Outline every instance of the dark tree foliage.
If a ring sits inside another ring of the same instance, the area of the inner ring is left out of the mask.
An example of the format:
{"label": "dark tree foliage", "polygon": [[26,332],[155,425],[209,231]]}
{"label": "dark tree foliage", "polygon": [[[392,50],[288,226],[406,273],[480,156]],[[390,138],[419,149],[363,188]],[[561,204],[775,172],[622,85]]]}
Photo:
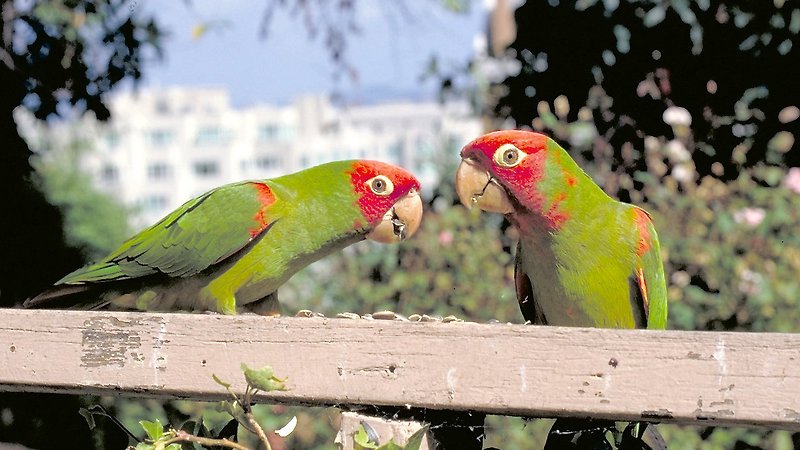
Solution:
{"label": "dark tree foliage", "polygon": [[[555,1],[530,1],[515,12],[518,34],[511,51],[521,64],[520,73],[509,77],[502,83],[507,89],[493,108],[498,117],[512,120],[519,126],[530,126],[539,115],[536,105],[543,101],[551,104],[558,95],[566,96],[570,104],[591,106],[594,124],[617,165],[629,173],[643,169],[644,158],[623,158],[622,151],[626,144],[641,151],[645,135],[672,137],[673,131],[661,117],[666,108],[675,105],[689,110],[696,144],[692,156],[700,177],[711,173],[713,162],[719,162],[715,175],[724,180],[736,178],[739,169],[751,166],[764,159],[768,142],[778,131],[787,130],[797,138],[800,121],[780,123],[778,113],[787,106],[800,104],[800,93],[794,80],[800,79],[799,46],[800,11],[796,2],[748,1],[684,1],[622,0],[618,2],[589,0],[573,2]],[[792,151],[777,156],[785,163],[798,165],[800,158]],[[578,110],[571,108],[569,121],[576,121]],[[596,101],[598,89],[607,101]],[[745,152],[733,150],[744,142]]]}
{"label": "dark tree foliage", "polygon": [[[39,118],[43,119],[65,114],[92,112],[100,119],[108,119],[109,112],[102,100],[103,95],[124,79],[139,79],[142,61],[150,47],[156,56],[159,31],[153,20],[138,18],[136,1],[127,2],[116,0],[28,1],[5,0],[1,2],[0,41],[0,180],[3,197],[0,230],[0,306],[13,306],[83,263],[82,253],[64,243],[61,214],[55,206],[50,205],[32,179],[31,152],[19,134],[13,118],[14,109],[21,106],[28,108]],[[43,394],[3,393],[0,397],[0,411],[4,412],[0,426],[0,441],[19,442],[33,448],[123,448],[128,440],[117,431],[107,432],[103,428],[90,431],[78,413],[81,399],[74,396]]]}
{"label": "dark tree foliage", "polygon": [[124,79],[139,79],[141,66],[149,48],[152,56],[158,55],[159,30],[153,20],[139,18],[136,1],[92,0],[16,2],[8,0],[2,2],[2,20],[0,24],[0,83],[2,90],[0,99],[0,177],[3,187],[4,205],[0,228],[0,235],[4,236],[0,245],[0,306],[11,306],[50,284],[64,274],[83,263],[80,252],[64,244],[60,212],[46,201],[37,187],[31,181],[30,151],[18,132],[12,116],[13,110],[22,105],[42,119],[68,113],[93,112],[101,121],[109,118],[109,111],[102,101],[103,95]]}

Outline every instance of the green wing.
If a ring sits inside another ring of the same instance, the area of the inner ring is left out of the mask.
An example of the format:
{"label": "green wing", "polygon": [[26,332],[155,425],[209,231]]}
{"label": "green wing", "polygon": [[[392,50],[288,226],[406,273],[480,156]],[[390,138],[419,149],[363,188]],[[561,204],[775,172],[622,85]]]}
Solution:
{"label": "green wing", "polygon": [[56,284],[84,284],[138,278],[159,273],[174,277],[188,277],[198,273],[236,253],[267,229],[277,217],[268,217],[266,210],[275,200],[270,187],[262,182],[248,181],[220,187],[189,201],[155,224],[126,241],[121,247],[100,262],[78,270],[62,278]]}
{"label": "green wing", "polygon": [[639,252],[638,262],[630,279],[631,289],[631,301],[634,306],[634,314],[640,313],[638,324],[650,329],[665,329],[667,320],[667,300],[666,281],[657,233],[648,213],[640,208],[634,208],[636,220],[639,230]]}

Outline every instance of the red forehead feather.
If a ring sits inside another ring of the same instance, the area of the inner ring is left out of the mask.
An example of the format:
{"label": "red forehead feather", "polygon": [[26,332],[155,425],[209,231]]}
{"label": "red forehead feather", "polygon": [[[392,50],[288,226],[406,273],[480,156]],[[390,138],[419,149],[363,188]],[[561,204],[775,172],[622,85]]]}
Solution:
{"label": "red forehead feather", "polygon": [[[357,202],[361,209],[362,213],[369,223],[373,223],[381,219],[386,212],[402,197],[406,195],[412,189],[419,191],[420,187],[419,181],[409,172],[399,167],[378,161],[362,160],[353,163],[350,175],[354,190],[357,194],[358,198]],[[367,181],[378,175],[384,175],[393,183],[394,189],[390,195],[382,196],[372,193]]]}
{"label": "red forehead feather", "polygon": [[504,144],[509,143],[514,144],[515,146],[529,155],[545,149],[549,138],[545,135],[540,133],[520,130],[502,130],[486,134],[470,142],[462,151],[461,157],[471,156],[470,154],[478,150],[491,160],[497,148]]}

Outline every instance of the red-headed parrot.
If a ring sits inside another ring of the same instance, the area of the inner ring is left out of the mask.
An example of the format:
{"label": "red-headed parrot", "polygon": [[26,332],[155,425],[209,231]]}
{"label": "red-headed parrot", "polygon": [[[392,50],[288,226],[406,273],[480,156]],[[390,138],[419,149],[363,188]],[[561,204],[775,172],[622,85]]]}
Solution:
{"label": "red-headed parrot", "polygon": [[25,307],[61,306],[94,309],[109,305],[115,308],[146,310],[203,310],[231,314],[244,310],[268,315],[278,313],[276,290],[297,271],[327,255],[365,238],[385,243],[396,242],[413,234],[421,223],[422,209],[418,180],[406,170],[383,162],[357,160],[332,162],[278,178],[238,182],[217,188],[187,202],[158,222],[128,240],[103,260],[67,275],[48,290],[24,302]]}
{"label": "red-headed parrot", "polygon": [[[515,280],[517,296],[523,315],[531,323],[539,325],[665,329],[667,317],[666,283],[656,231],[647,212],[635,206],[612,199],[583,172],[563,148],[547,136],[533,132],[512,130],[493,132],[477,138],[463,148],[456,178],[456,187],[460,199],[466,207],[478,206],[482,210],[504,214],[518,230],[520,236],[515,259]],[[604,435],[615,425],[609,421],[562,418],[555,422],[548,437],[545,449],[611,448]],[[666,448],[655,427],[634,423],[629,426],[619,448]]]}
{"label": "red-headed parrot", "polygon": [[462,161],[457,172],[457,193],[466,207],[478,206],[482,210],[504,214],[519,231],[520,237],[515,259],[515,277],[517,296],[524,317],[535,324],[616,328],[665,329],[667,316],[666,284],[656,231],[647,212],[640,208],[612,199],[583,172],[563,148],[542,133],[511,130],[489,133],[467,144],[461,152]]}

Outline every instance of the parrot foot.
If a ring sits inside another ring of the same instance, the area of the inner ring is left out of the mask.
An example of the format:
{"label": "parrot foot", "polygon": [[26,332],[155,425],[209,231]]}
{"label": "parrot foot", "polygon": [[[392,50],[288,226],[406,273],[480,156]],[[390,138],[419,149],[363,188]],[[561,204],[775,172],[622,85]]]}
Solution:
{"label": "parrot foot", "polygon": [[325,317],[324,314],[305,309],[301,310],[299,310],[295,315],[295,317],[302,317],[306,318],[317,317]]}

